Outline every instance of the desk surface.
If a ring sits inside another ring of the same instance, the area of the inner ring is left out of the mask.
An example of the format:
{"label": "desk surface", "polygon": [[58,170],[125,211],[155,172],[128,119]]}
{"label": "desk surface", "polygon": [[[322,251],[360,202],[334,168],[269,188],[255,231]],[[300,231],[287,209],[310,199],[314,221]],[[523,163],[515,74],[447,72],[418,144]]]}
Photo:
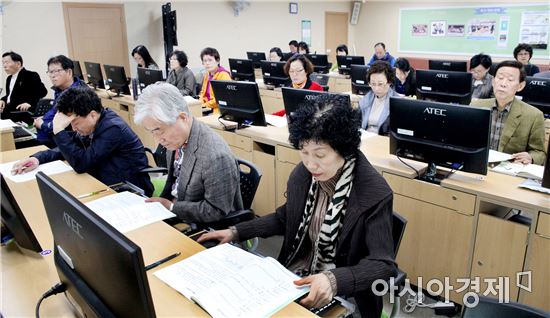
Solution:
{"label": "desk surface", "polygon": [[[488,171],[487,176],[480,178],[480,176],[458,171],[442,182],[441,186],[447,188],[476,194],[486,198],[505,202],[509,205],[534,211],[541,211],[550,212],[550,197],[541,193],[517,187],[525,179]],[[411,178],[415,177],[416,173],[399,161],[396,156],[389,154],[389,138],[382,136],[373,136],[362,140],[361,149],[373,166],[380,172],[387,172]],[[255,141],[273,145],[291,147],[288,141],[288,127],[280,128],[272,126],[263,127],[259,126],[252,126],[244,129],[236,130],[236,134],[249,137]],[[213,115],[198,119],[215,129],[222,129],[221,125]],[[425,163],[403,159],[418,170],[426,169]]]}
{"label": "desk surface", "polygon": [[[175,252],[181,252],[180,256],[148,272],[149,284],[157,316],[162,317],[174,316],[209,317],[203,310],[157,278],[152,274],[157,270],[181,260],[203,250],[203,247],[163,222],[159,222],[125,233],[129,238],[141,247],[145,264],[149,264]],[[2,282],[1,313],[7,317],[18,316],[33,316],[36,303],[40,296],[58,281],[52,253],[44,255],[20,249],[15,243],[0,249]],[[53,250],[53,240],[36,181],[17,183],[6,180],[32,229],[44,250]],[[107,187],[89,175],[68,172],[51,176],[54,180],[60,184],[69,192],[76,195],[102,189]],[[70,317],[75,316],[70,305],[62,294],[45,299],[41,307],[41,316]],[[292,302],[274,316],[285,317],[296,317],[313,316],[308,310]],[[2,153],[1,162],[13,161],[27,156],[45,147],[40,146]],[[86,198],[83,202],[94,200],[110,193],[105,193],[96,197]]]}

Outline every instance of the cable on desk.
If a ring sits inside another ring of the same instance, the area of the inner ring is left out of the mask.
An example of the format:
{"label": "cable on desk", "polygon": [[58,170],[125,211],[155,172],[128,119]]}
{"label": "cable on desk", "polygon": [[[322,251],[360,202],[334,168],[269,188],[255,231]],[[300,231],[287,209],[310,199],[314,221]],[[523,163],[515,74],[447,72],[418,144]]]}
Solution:
{"label": "cable on desk", "polygon": [[[420,173],[417,169],[403,161],[401,157],[398,155],[396,155],[396,156],[400,162],[401,162],[408,167],[415,171],[417,175],[417,178],[420,178]],[[398,154],[400,153],[400,149],[397,149],[396,154]]]}
{"label": "cable on desk", "polygon": [[52,288],[42,295],[38,302],[36,306],[35,313],[36,318],[40,318],[39,312],[40,306],[43,300],[53,295],[55,295],[66,291],[67,287],[64,283],[59,282],[55,285]]}

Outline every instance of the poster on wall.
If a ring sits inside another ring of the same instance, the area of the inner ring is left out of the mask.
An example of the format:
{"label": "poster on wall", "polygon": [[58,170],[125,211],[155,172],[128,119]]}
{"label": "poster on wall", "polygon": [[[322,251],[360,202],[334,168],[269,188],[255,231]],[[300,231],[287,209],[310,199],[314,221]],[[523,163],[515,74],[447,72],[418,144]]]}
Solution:
{"label": "poster on wall", "polygon": [[463,24],[449,24],[447,30],[447,36],[464,36],[465,32],[465,25]]}
{"label": "poster on wall", "polygon": [[549,26],[550,24],[549,19],[550,15],[548,11],[528,11],[523,13],[522,14],[521,24],[520,26],[519,43],[525,43],[529,44],[535,49],[546,49],[548,44]]}
{"label": "poster on wall", "polygon": [[302,41],[307,43],[309,47],[310,45],[311,47],[311,20],[303,20],[301,21],[302,31]]}
{"label": "poster on wall", "polygon": [[467,35],[468,33],[468,39],[473,40],[490,40],[495,38],[496,28],[496,20],[483,20],[473,19],[468,22]]}
{"label": "poster on wall", "polygon": [[431,28],[430,35],[433,36],[442,37],[440,36],[445,36],[446,30],[446,21],[432,21],[431,24]]}
{"label": "poster on wall", "polygon": [[412,24],[411,32],[412,36],[426,36],[428,33],[428,25],[426,24]]}
{"label": "poster on wall", "polygon": [[497,46],[500,47],[507,47],[508,43],[508,37],[509,25],[510,17],[508,16],[501,16],[500,18],[499,29],[499,33],[497,42]]}

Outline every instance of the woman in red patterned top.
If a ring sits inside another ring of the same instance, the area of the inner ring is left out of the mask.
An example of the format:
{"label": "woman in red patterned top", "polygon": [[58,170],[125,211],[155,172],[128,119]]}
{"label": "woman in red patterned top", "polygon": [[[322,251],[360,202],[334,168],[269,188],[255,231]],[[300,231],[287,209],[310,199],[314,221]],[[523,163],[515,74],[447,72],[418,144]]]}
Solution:
{"label": "woman in red patterned top", "polygon": [[[288,60],[284,67],[285,74],[290,75],[291,82],[288,86],[293,88],[300,89],[306,89],[310,90],[323,91],[322,86],[315,82],[310,79],[310,74],[314,72],[314,67],[312,63],[307,59],[305,55],[301,54],[295,54]],[[279,116],[284,116],[285,112],[284,107],[283,109],[272,114]]]}

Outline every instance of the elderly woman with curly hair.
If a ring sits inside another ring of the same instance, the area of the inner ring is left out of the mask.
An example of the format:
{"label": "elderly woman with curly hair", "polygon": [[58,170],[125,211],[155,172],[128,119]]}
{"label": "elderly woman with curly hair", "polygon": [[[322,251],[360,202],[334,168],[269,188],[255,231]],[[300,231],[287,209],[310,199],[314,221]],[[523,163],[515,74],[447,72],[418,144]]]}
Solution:
{"label": "elderly woman with curly hair", "polygon": [[382,298],[372,293],[371,286],[376,279],[387,280],[396,274],[392,234],[392,191],[386,182],[375,170],[360,150],[360,113],[328,94],[300,108],[290,117],[289,132],[289,142],[299,151],[302,162],[292,171],[287,184],[287,201],[272,214],[219,231],[208,233],[199,238],[199,242],[215,239],[223,243],[231,241],[244,241],[254,237],[269,237],[275,235],[284,235],[284,241],[278,260],[287,268],[303,278],[295,281],[296,285],[311,284],[310,294],[299,302],[305,307],[318,307],[327,303],[335,296],[353,296],[363,317],[380,317],[382,309]]}

